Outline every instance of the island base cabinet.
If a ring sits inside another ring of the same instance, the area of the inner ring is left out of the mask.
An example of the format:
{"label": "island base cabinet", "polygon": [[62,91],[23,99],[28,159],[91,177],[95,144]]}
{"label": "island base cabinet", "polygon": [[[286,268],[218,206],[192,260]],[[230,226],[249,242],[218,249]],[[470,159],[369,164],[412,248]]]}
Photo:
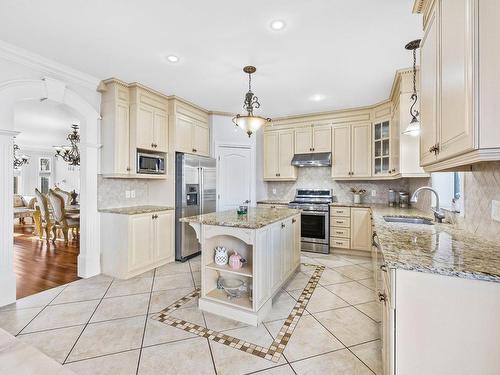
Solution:
{"label": "island base cabinet", "polygon": [[[190,224],[195,230],[201,243],[202,253],[202,266],[201,273],[202,283],[199,309],[256,326],[263,321],[272,308],[272,298],[295,272],[300,262],[300,214],[293,216],[257,229],[238,228],[207,225],[203,225],[195,223]],[[235,270],[226,265],[218,265],[214,263],[214,250],[215,246],[223,246],[227,249],[235,251],[246,259],[245,266]],[[248,288],[241,296],[229,298],[223,290],[216,287],[218,278],[241,279]],[[249,289],[252,290],[251,299]]]}
{"label": "island base cabinet", "polygon": [[127,279],[165,264],[174,260],[174,230],[173,211],[162,211],[153,213],[130,215],[107,213],[101,214],[101,226],[106,235],[101,237],[102,259],[102,272],[108,275],[122,279]]}

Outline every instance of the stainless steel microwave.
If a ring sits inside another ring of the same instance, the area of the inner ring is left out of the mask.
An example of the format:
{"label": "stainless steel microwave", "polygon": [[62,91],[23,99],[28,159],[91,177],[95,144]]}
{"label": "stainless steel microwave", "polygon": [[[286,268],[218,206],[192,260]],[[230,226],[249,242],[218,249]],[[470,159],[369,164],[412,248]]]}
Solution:
{"label": "stainless steel microwave", "polygon": [[137,174],[166,174],[166,161],[165,155],[158,154],[154,154],[143,152],[137,152]]}

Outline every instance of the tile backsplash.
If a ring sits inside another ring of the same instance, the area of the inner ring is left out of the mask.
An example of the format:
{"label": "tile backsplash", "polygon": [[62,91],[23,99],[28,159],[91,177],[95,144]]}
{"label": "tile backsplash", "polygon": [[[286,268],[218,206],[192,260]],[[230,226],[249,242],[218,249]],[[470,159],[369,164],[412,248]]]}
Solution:
{"label": "tile backsplash", "polygon": [[[415,189],[428,183],[428,178],[413,178],[411,184],[408,178],[393,180],[365,181],[345,181],[333,180],[331,176],[331,169],[324,167],[315,167],[311,168],[299,168],[298,173],[297,180],[292,182],[267,182],[267,199],[292,199],[297,188],[333,189],[337,201],[350,201],[353,199],[350,190],[351,187],[366,189],[367,193],[363,198],[363,202],[374,203],[382,203],[384,204],[388,202],[388,190],[391,188],[398,191],[407,191],[411,194]],[[371,195],[372,190],[376,190],[376,196]]]}
{"label": "tile backsplash", "polygon": [[[149,182],[139,179],[117,179],[103,178],[102,176],[98,176],[98,209],[142,205],[148,204],[149,194]],[[126,198],[126,190],[135,190],[135,198]]]}

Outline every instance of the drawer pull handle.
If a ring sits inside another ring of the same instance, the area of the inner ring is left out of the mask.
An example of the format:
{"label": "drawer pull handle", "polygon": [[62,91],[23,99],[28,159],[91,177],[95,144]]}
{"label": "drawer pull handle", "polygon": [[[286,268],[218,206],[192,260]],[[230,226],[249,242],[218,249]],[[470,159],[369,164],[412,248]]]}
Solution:
{"label": "drawer pull handle", "polygon": [[380,270],[384,272],[387,272],[387,266],[384,264],[383,263],[380,267]]}
{"label": "drawer pull handle", "polygon": [[343,223],[343,221],[342,220],[338,220],[335,222],[339,223]]}

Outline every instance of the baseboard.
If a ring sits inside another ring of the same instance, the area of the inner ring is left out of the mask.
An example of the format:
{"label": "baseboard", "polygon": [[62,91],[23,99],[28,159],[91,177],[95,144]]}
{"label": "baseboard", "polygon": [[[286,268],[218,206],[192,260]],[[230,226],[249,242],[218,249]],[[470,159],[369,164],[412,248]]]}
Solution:
{"label": "baseboard", "polygon": [[16,302],[16,277],[14,272],[8,274],[4,274],[0,275],[0,283],[2,291],[0,293],[0,306],[7,305]]}

